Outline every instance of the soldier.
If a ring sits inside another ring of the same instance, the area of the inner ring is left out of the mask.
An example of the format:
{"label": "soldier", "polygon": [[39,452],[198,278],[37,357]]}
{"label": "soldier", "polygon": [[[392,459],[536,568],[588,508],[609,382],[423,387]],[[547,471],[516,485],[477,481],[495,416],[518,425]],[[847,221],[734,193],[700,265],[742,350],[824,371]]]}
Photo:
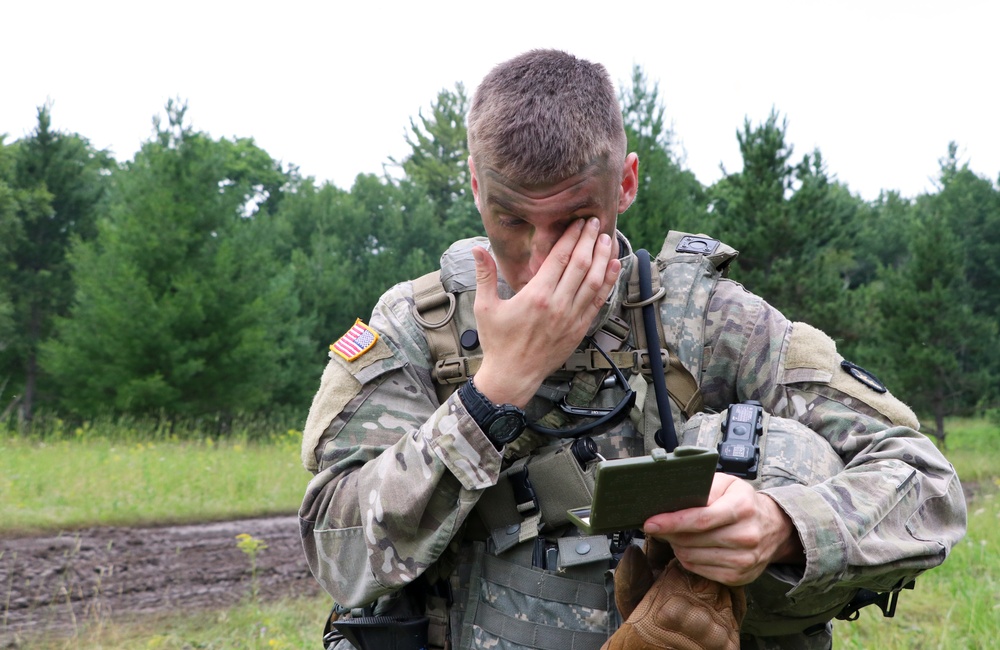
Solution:
{"label": "soldier", "polygon": [[[311,572],[336,601],[335,617],[394,635],[399,649],[414,622],[433,648],[829,648],[833,619],[861,589],[895,593],[924,570],[940,564],[965,531],[964,499],[954,469],[917,429],[916,417],[870,373],[842,359],[829,336],[805,324],[794,322],[722,275],[736,251],[707,237],[670,233],[653,269],[654,295],[640,295],[634,278],[645,269],[615,225],[638,191],[638,157],[628,151],[613,84],[604,68],[559,51],[532,51],[495,67],[475,92],[468,120],[471,184],[487,237],[458,242],[442,256],[441,272],[395,286],[382,296],[367,325],[360,321],[335,343],[304,431],[303,462],[314,473],[300,511],[303,542]],[[654,516],[644,523],[646,559],[628,530],[609,536],[585,536],[561,514],[588,501],[594,459],[646,455],[674,428],[677,442],[715,448],[729,406],[755,399],[768,414],[756,480],[716,473],[707,506]],[[669,403],[648,389],[659,358],[668,361]],[[328,647],[347,648],[355,634],[349,624],[327,636]],[[638,316],[644,305],[655,305],[653,331]]]}

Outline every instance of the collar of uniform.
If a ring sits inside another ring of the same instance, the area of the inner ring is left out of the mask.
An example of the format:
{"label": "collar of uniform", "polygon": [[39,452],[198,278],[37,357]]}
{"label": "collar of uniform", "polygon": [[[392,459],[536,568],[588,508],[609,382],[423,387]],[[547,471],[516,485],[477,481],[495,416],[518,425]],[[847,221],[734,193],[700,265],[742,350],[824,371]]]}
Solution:
{"label": "collar of uniform", "polygon": [[602,328],[611,315],[617,315],[622,313],[622,304],[627,299],[628,287],[628,280],[631,276],[633,265],[635,261],[631,245],[620,231],[616,231],[619,247],[619,258],[622,264],[622,268],[614,288],[604,305],[598,313],[588,331],[588,337],[593,335]]}

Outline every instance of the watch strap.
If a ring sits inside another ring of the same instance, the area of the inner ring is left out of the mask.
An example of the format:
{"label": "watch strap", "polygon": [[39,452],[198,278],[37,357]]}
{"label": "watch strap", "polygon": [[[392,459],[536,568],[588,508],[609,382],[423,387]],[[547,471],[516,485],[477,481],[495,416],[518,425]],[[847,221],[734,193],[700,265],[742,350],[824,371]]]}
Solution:
{"label": "watch strap", "polygon": [[[460,399],[470,415],[498,451],[506,444],[519,436],[526,426],[524,411],[510,404],[495,405],[477,389],[471,378],[458,389]],[[494,423],[503,418],[511,418],[512,416],[521,419],[521,429],[513,437],[507,436],[502,440],[498,439],[493,433]]]}

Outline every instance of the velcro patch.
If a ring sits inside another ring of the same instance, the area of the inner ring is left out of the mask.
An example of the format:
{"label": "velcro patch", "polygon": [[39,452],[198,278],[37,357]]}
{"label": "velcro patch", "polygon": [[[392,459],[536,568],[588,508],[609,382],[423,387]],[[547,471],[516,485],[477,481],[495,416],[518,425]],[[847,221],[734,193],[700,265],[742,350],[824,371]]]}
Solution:
{"label": "velcro patch", "polygon": [[370,328],[359,318],[353,326],[346,333],[330,346],[330,356],[336,353],[347,361],[354,361],[374,347],[379,338],[379,334]]}

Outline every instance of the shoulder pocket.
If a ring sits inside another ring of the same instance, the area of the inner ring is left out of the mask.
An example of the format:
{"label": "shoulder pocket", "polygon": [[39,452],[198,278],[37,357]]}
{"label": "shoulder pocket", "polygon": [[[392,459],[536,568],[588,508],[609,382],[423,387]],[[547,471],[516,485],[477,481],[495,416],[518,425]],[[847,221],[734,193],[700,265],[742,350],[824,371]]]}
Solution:
{"label": "shoulder pocket", "polygon": [[343,410],[347,403],[361,392],[363,385],[390,371],[403,365],[383,338],[379,338],[372,348],[354,361],[347,361],[337,355],[333,355],[322,376],[320,387],[313,399],[304,429],[301,452],[301,458],[304,468],[311,472],[316,472],[318,467],[316,448],[324,432],[332,420]]}
{"label": "shoulder pocket", "polygon": [[826,385],[833,391],[849,398],[842,403],[850,405],[851,399],[856,400],[882,415],[894,424],[919,430],[919,422],[910,408],[884,389],[876,390],[871,382],[862,381],[842,366],[843,358],[837,351],[835,341],[823,332],[805,323],[796,322],[792,324],[791,336],[785,354],[780,383],[784,385],[810,383]]}
{"label": "shoulder pocket", "polygon": [[833,378],[833,371],[838,363],[838,355],[834,341],[823,332],[805,323],[796,322],[792,324],[791,336],[785,354],[785,361],[782,371],[781,384],[788,384],[809,382],[829,384]]}

